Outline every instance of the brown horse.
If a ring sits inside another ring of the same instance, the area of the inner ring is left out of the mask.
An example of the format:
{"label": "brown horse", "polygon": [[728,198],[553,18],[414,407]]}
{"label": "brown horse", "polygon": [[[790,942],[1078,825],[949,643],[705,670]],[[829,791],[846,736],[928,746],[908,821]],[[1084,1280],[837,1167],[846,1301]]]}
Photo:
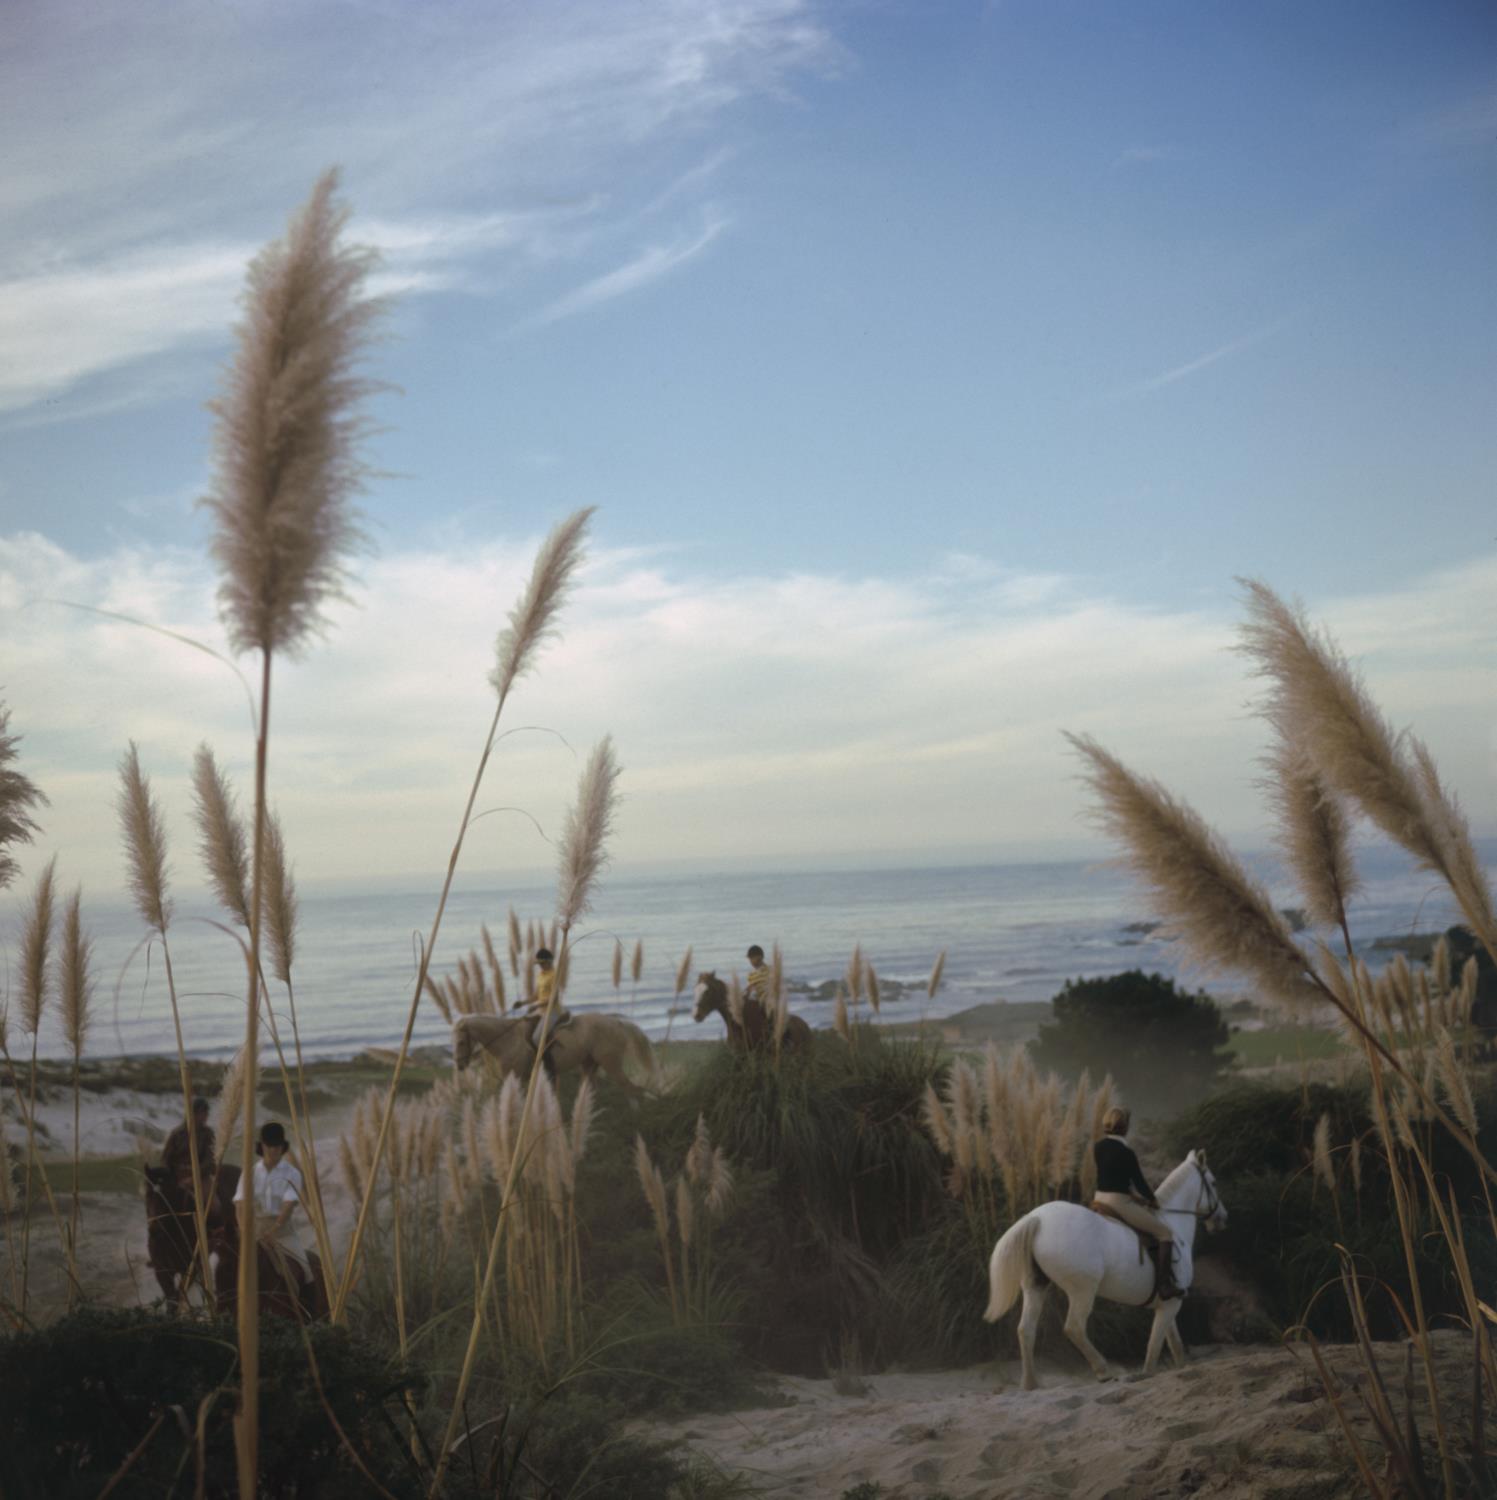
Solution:
{"label": "brown horse", "polygon": [[[199,1261],[195,1211],[191,1194],[185,1191],[166,1168],[148,1165],[144,1169],[144,1192],[147,1220],[148,1261],[166,1301],[185,1306],[190,1285],[195,1280],[207,1286]],[[222,1218],[233,1214],[232,1200],[240,1175],[239,1167],[226,1164],[219,1166],[207,1212],[211,1252],[213,1231]]]}
{"label": "brown horse", "polygon": [[[629,1076],[625,1066],[631,1062],[648,1078],[654,1075],[654,1054],[647,1035],[638,1027],[621,1016],[579,1011],[553,1032],[548,1050],[557,1073],[580,1070],[589,1080],[601,1069],[634,1098],[644,1092]],[[461,1072],[480,1049],[493,1059],[503,1072],[527,1077],[536,1057],[531,1033],[536,1017],[527,1015],[503,1016],[472,1014],[460,1017],[453,1025],[454,1068]]]}
{"label": "brown horse", "polygon": [[[712,970],[698,974],[695,990],[694,1022],[700,1022],[713,1012],[721,1015],[727,1028],[729,1045],[739,1051],[775,1050],[774,1018],[756,998],[743,998],[740,1020],[731,1013],[727,986]],[[805,1019],[789,1014],[779,1046],[781,1051],[796,1053],[808,1051],[812,1043],[812,1031]]]}
{"label": "brown horse", "polygon": [[[306,1272],[290,1257],[261,1241],[258,1245],[258,1302],[260,1315],[268,1313],[300,1322],[321,1320],[330,1315],[322,1264],[315,1251],[306,1252]],[[220,1219],[209,1241],[216,1256],[215,1292],[220,1312],[226,1317],[236,1317],[237,1306],[240,1239],[237,1206],[230,1204],[231,1211]]]}

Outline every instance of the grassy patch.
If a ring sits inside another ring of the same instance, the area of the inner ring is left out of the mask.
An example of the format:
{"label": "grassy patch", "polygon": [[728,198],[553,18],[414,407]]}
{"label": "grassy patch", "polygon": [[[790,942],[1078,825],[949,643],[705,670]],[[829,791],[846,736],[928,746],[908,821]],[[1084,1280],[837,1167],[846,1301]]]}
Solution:
{"label": "grassy patch", "polygon": [[[142,1179],[140,1159],[133,1153],[111,1157],[85,1158],[79,1164],[79,1189],[85,1192],[114,1192],[135,1194],[140,1192]],[[53,1159],[38,1164],[54,1193],[71,1192],[73,1181],[73,1165],[71,1160]],[[40,1181],[35,1181],[36,1194],[41,1192]]]}
{"label": "grassy patch", "polygon": [[1228,1045],[1242,1067],[1269,1067],[1281,1061],[1287,1063],[1332,1058],[1342,1055],[1345,1049],[1341,1036],[1337,1032],[1317,1027],[1292,1025],[1232,1032]]}

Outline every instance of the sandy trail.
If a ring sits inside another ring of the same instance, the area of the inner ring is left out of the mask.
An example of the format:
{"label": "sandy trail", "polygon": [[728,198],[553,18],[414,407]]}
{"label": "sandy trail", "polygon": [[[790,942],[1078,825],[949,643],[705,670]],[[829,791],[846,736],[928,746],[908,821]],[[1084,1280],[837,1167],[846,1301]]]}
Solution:
{"label": "sandy trail", "polygon": [[[1156,1497],[1251,1497],[1255,1500],[1323,1500],[1359,1492],[1347,1479],[1347,1456],[1309,1357],[1280,1348],[1227,1346],[1195,1350],[1185,1367],[1098,1384],[1088,1375],[1047,1371],[1040,1391],[1021,1393],[1017,1361],[956,1371],[868,1377],[866,1395],[839,1396],[829,1380],[785,1379],[779,1384],[790,1405],[687,1419],[649,1427],[653,1435],[681,1438],[725,1469],[745,1473],[770,1497],[837,1497],[858,1484],[877,1483],[879,1500],[1004,1500],[1008,1497],[1066,1497],[1070,1500],[1152,1500]],[[1454,1391],[1469,1381],[1468,1344],[1452,1333],[1437,1336],[1441,1362]],[[1393,1392],[1402,1392],[1403,1353],[1388,1346],[1382,1361]],[[1336,1349],[1330,1355],[1333,1369],[1354,1376],[1352,1350]]]}

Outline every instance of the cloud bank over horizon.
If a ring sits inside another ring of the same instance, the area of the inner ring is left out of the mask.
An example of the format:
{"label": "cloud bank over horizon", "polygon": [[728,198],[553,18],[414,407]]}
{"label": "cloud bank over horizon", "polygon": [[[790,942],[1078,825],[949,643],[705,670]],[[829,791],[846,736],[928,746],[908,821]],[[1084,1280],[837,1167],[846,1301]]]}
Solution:
{"label": "cloud bank over horizon", "polygon": [[[474,829],[464,861],[469,870],[533,869],[550,863],[553,836],[589,745],[612,732],[625,768],[618,862],[684,859],[731,864],[943,848],[1064,849],[1088,833],[1063,729],[1093,733],[1139,769],[1158,776],[1230,835],[1264,845],[1271,831],[1256,780],[1266,733],[1249,709],[1256,687],[1233,652],[1236,603],[1230,592],[1191,611],[1126,605],[1079,578],[1020,575],[973,556],[952,556],[922,575],[853,577],[816,569],[713,580],[685,550],[601,549],[591,557],[559,638],[519,690],[478,808],[518,807],[531,816],[489,816]],[[527,574],[536,539],[501,539],[484,545],[389,553],[366,565],[356,598],[336,607],[329,637],[302,660],[277,664],[270,783],[303,879],[422,876],[443,866],[492,705],[485,683],[496,635]],[[197,885],[187,782],[194,747],[206,739],[242,787],[249,783],[253,740],[246,692],[224,664],[163,635],[53,600],[129,616],[222,650],[209,565],[193,552],[128,549],[83,560],[34,532],[0,536],[0,614],[8,647],[3,686],[26,770],[51,798],[42,839],[22,856],[28,876],[55,851],[64,874],[102,895],[122,885],[113,810],[117,758],[134,739],[166,805],[179,879]],[[1497,731],[1497,674],[1480,621],[1497,584],[1497,554],[1410,582],[1399,594],[1310,600],[1312,615],[1332,628],[1395,725],[1411,724],[1428,740],[1480,833],[1497,832]]]}

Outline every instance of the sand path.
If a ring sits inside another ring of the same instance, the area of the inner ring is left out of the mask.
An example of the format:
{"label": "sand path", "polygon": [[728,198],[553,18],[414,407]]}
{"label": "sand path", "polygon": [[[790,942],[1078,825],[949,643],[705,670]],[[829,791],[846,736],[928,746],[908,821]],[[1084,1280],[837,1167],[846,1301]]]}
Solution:
{"label": "sand path", "polygon": [[[782,1407],[689,1418],[649,1428],[653,1435],[680,1438],[725,1469],[746,1473],[768,1497],[837,1497],[859,1484],[877,1484],[879,1500],[1005,1500],[1009,1497],[1066,1497],[1070,1500],[1154,1500],[1155,1496],[1252,1497],[1256,1500],[1322,1500],[1358,1492],[1347,1480],[1346,1454],[1307,1352],[1226,1346],[1196,1350],[1183,1369],[1168,1368],[1146,1379],[1135,1373],[1102,1385],[1087,1375],[1047,1371],[1040,1392],[1019,1392],[1017,1361],[957,1371],[870,1376],[860,1397],[838,1395],[829,1380],[785,1379],[779,1384],[789,1403]],[[1466,1341],[1453,1334],[1436,1336],[1448,1378],[1459,1391]],[[1382,1360],[1393,1392],[1402,1392],[1403,1352],[1388,1345]],[[1354,1376],[1352,1350],[1338,1349],[1330,1353],[1333,1369]]]}

